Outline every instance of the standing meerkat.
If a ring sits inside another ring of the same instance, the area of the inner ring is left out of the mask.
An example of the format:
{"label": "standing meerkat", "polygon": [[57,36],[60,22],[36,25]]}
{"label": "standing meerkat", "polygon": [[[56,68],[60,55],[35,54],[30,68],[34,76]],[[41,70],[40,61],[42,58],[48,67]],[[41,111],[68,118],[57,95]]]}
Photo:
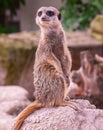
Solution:
{"label": "standing meerkat", "polygon": [[36,52],[34,68],[34,81],[35,95],[35,99],[37,99],[33,102],[22,111],[17,118],[16,122],[14,125],[13,130],[19,130],[25,118],[33,112],[38,109],[43,108],[41,107],[65,106],[69,106],[75,108],[73,109],[77,109],[77,107],[73,102],[69,101],[68,102],[66,101],[65,100],[66,95],[69,84],[69,75],[71,68],[71,56],[66,45],[65,35],[61,24],[61,15],[57,9],[53,7],[42,7],[37,11],[36,18],[36,24],[40,27],[41,31],[41,35],[39,45]]}

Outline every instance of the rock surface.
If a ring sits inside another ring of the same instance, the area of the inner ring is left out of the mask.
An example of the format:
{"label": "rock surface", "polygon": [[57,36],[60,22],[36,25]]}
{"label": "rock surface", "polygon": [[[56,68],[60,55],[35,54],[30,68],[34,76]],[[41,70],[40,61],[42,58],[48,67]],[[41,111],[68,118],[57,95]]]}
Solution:
{"label": "rock surface", "polygon": [[17,114],[21,112],[20,111],[26,107],[30,102],[28,99],[28,92],[22,88],[18,86],[0,86],[0,130],[10,130],[8,129],[12,121]]}
{"label": "rock surface", "polygon": [[[88,100],[72,100],[77,103],[77,104],[81,109],[80,111],[76,111],[68,106],[64,107],[60,106],[61,107],[40,108],[42,109],[36,111],[26,118],[20,130],[103,130],[103,110],[97,109],[96,110],[95,106],[90,104]],[[22,88],[18,86],[1,86],[0,89],[0,130],[11,130],[12,127],[16,119],[17,118],[15,118],[22,109],[27,106],[30,102],[28,99],[28,92]]]}
{"label": "rock surface", "polygon": [[75,100],[75,101],[81,109],[81,111],[76,111],[73,109],[67,106],[65,107],[61,107],[47,108],[43,108],[34,112],[30,116],[26,118],[20,130],[103,130],[103,110],[95,109],[95,106],[90,104],[89,101],[85,100]]}

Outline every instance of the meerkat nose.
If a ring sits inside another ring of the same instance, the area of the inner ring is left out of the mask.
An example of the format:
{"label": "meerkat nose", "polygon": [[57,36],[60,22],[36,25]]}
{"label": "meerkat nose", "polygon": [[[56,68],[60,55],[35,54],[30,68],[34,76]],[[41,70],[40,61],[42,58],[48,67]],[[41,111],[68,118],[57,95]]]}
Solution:
{"label": "meerkat nose", "polygon": [[47,21],[47,18],[46,17],[42,17],[41,20],[43,21]]}

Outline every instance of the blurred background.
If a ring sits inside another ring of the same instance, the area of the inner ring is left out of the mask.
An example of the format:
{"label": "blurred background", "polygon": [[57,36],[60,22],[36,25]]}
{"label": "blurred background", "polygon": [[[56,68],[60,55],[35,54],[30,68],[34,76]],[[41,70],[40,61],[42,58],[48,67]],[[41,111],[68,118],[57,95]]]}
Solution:
{"label": "blurred background", "polygon": [[38,1],[32,0],[1,0],[0,3],[0,33],[9,33],[13,32],[24,31],[24,30],[28,31],[32,30],[37,29],[37,27],[34,22],[35,22],[35,17],[37,9],[42,6],[53,6],[57,8],[61,11],[63,18],[63,23],[66,30],[75,30],[79,29],[80,30],[84,30],[88,28],[90,23],[94,17],[98,14],[102,14],[103,12],[103,0],[64,0],[54,0],[48,1],[50,0],[36,0]]}
{"label": "blurred background", "polygon": [[[80,90],[75,90],[71,91],[74,92],[73,98],[76,94],[89,97],[92,95],[100,95],[100,91],[103,94],[103,65],[101,64],[102,60],[97,62],[95,58],[95,54],[98,54],[102,59],[103,55],[103,0],[0,0],[0,85],[4,87],[10,85],[18,85],[26,89],[29,93],[30,98],[33,99],[33,91],[34,93],[33,84],[33,66],[35,58],[35,53],[38,44],[40,32],[38,31],[39,29],[35,23],[35,19],[36,11],[42,6],[53,6],[59,9],[62,15],[62,20],[63,26],[65,30],[67,38],[67,44],[71,52],[72,57],[73,61],[72,71],[78,71],[81,67],[88,73],[84,77],[91,80],[91,84],[89,80],[84,81],[80,75],[76,73],[76,78],[73,74],[73,82],[76,83]],[[90,56],[88,57],[88,52],[84,55],[83,51],[90,51]],[[96,87],[95,91],[99,93],[94,93],[94,86]],[[100,67],[100,71],[96,69]],[[86,58],[85,62],[82,60]],[[93,84],[95,80],[97,83]],[[103,100],[102,102],[102,107],[103,109]],[[92,76],[95,79],[91,79]],[[86,87],[84,84],[86,81]],[[94,64],[91,64],[91,60],[92,62]],[[90,92],[88,95],[88,90]],[[100,76],[99,78],[98,80],[98,76]]]}
{"label": "blurred background", "polygon": [[36,11],[42,6],[53,6],[59,9],[62,15],[62,23],[65,30],[66,35],[67,39],[67,45],[71,53],[72,59],[72,68],[70,76],[71,78],[68,95],[72,98],[81,99],[87,99],[99,109],[103,109],[103,0],[0,0],[0,113],[1,111],[0,118],[0,130],[7,130],[12,121],[18,114],[24,108],[32,101],[33,101],[35,97],[33,81],[33,68],[35,57],[35,53],[39,42],[40,32],[35,22]]}
{"label": "blurred background", "polygon": [[3,32],[9,33],[13,32],[24,31],[24,30],[28,31],[32,30],[37,29],[37,27],[35,23],[35,17],[37,9],[41,7],[42,6],[54,6],[58,8],[59,9],[63,6],[63,2],[60,0],[54,1],[56,0],[50,0],[52,1],[46,0],[42,0],[44,1],[39,0],[35,1],[35,0],[8,0],[10,1],[6,0],[1,0],[0,3],[1,8],[0,9],[0,30],[1,34]]}

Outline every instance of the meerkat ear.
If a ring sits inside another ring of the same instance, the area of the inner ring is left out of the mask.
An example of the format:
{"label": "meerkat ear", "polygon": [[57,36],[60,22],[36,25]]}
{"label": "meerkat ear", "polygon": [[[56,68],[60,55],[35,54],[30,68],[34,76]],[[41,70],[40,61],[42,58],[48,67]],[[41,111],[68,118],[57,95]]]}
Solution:
{"label": "meerkat ear", "polygon": [[61,13],[59,13],[58,18],[60,21],[61,19]]}

